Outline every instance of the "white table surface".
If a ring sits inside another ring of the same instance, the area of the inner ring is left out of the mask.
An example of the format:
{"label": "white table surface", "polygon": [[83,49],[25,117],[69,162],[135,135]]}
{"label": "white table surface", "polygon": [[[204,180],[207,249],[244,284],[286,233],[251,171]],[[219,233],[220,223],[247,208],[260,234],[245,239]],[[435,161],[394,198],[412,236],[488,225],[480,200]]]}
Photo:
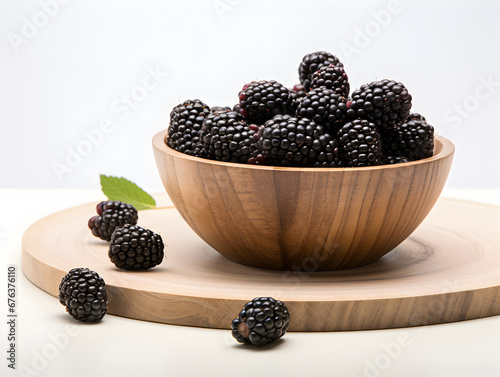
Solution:
{"label": "white table surface", "polygon": [[[21,272],[21,237],[26,228],[41,217],[66,208],[88,202],[98,202],[104,198],[99,190],[81,189],[0,189],[0,205],[2,209],[0,218],[0,316],[2,316],[0,376],[193,376],[273,376],[408,377],[500,377],[500,316],[449,324],[400,329],[368,331],[317,333],[287,333],[283,340],[261,349],[239,345],[231,336],[230,331],[177,326],[146,322],[108,315],[97,325],[80,324],[67,315],[57,299],[45,293],[29,282]],[[8,370],[6,357],[7,341],[7,328],[6,269],[13,264],[18,268],[18,327],[17,370]],[[443,192],[444,196],[500,205],[500,189],[450,189]],[[395,345],[403,339],[402,345]]]}

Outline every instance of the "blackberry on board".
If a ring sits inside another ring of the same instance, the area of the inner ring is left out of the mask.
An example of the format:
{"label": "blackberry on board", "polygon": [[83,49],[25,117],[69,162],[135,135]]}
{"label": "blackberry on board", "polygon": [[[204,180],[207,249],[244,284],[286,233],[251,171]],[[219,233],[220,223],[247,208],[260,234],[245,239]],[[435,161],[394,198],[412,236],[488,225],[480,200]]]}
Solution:
{"label": "blackberry on board", "polygon": [[63,277],[59,286],[59,300],[61,304],[65,306],[67,312],[74,318],[83,322],[96,322],[102,319],[106,313],[108,304],[105,282],[97,273],[87,268],[73,268],[68,274]]}
{"label": "blackberry on board", "polygon": [[138,212],[134,206],[120,201],[101,201],[96,207],[97,215],[89,219],[88,226],[91,230],[94,236],[106,241],[111,241],[111,236],[116,227],[122,226],[126,224],[136,224],[138,220]]}
{"label": "blackberry on board", "polygon": [[330,89],[334,90],[338,94],[347,97],[349,96],[350,87],[347,75],[343,67],[332,65],[325,66],[314,72],[312,76],[310,85],[311,89],[320,88],[324,87]]}
{"label": "blackberry on board", "polygon": [[409,114],[412,104],[412,98],[405,86],[401,83],[391,80],[386,80],[376,81],[363,85],[352,93],[348,114],[351,119],[365,119],[375,124],[380,130],[393,129],[399,124],[405,121]]}
{"label": "blackberry on board", "polygon": [[135,225],[126,225],[116,229],[113,233],[110,245],[109,246],[108,255],[111,261],[119,268],[127,270],[146,270],[154,267],[158,265],[162,262],[164,255],[164,245],[161,236],[151,230]]}
{"label": "blackberry on board", "polygon": [[[262,130],[261,135],[256,144],[257,148],[258,154],[255,160],[249,160],[249,163],[258,163],[264,162],[269,165],[286,166],[313,166],[318,159],[325,161],[329,158],[323,155],[332,137],[324,131],[323,127],[317,124],[312,120],[305,118],[300,119],[286,115],[278,115],[266,122]],[[257,158],[261,158],[260,162]]]}
{"label": "blackberry on board", "polygon": [[363,119],[356,119],[343,125],[338,131],[337,136],[342,157],[347,167],[362,167],[367,166],[380,165],[382,161],[383,155],[381,139],[380,135],[375,124]]}
{"label": "blackberry on board", "polygon": [[302,61],[299,66],[299,77],[300,81],[304,86],[306,91],[310,91],[311,80],[313,73],[325,66],[332,64],[336,66],[343,67],[343,65],[338,58],[330,53],[322,51],[310,53],[303,57]]}
{"label": "blackberry on board", "polygon": [[166,141],[168,146],[180,152],[190,155],[195,155],[195,151],[199,145],[200,140],[199,136],[204,118],[210,113],[210,107],[198,99],[193,100],[187,100],[173,108],[170,114],[170,124],[167,133]]}
{"label": "blackberry on board", "polygon": [[287,308],[283,302],[274,299],[270,297],[256,298],[244,305],[237,318],[234,319],[231,324],[232,331],[232,335],[238,342],[243,343],[252,344],[258,346],[263,346],[278,339],[284,335],[289,327],[290,319],[290,315]]}
{"label": "blackberry on board", "polygon": [[295,98],[288,89],[281,84],[273,80],[269,81],[264,80],[260,81],[254,81],[248,84],[245,84],[239,94],[240,114],[251,123],[261,124],[279,114],[292,114],[295,110]]}
{"label": "blackberry on board", "polygon": [[382,132],[382,139],[385,155],[400,156],[404,156],[408,158],[408,160],[413,161],[430,157],[433,155],[434,143],[434,127],[423,120],[410,120],[400,125],[394,130],[389,130]]}
{"label": "blackberry on board", "polygon": [[337,94],[334,90],[325,88],[311,89],[302,101],[299,102],[296,113],[299,117],[311,119],[317,124],[324,126],[327,132],[334,134],[341,125],[347,121],[348,105],[348,100],[343,96]]}
{"label": "blackberry on board", "polygon": [[207,116],[203,124],[202,139],[207,158],[221,161],[241,163],[246,163],[255,148],[254,144],[258,138],[259,127],[255,125],[248,125],[241,115],[233,111],[211,114]]}

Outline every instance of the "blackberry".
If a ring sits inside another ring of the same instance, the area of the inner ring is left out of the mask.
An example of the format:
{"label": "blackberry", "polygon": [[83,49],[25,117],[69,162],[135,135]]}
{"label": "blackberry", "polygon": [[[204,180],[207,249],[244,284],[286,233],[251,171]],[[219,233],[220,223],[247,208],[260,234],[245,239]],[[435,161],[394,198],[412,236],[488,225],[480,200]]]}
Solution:
{"label": "blackberry", "polygon": [[303,98],[306,96],[307,92],[302,84],[296,84],[290,91],[290,92],[295,94],[295,98],[298,99]]}
{"label": "blackberry", "polygon": [[327,132],[334,134],[341,125],[347,121],[348,106],[348,102],[346,98],[335,93],[334,90],[325,88],[311,89],[302,101],[298,105],[296,114],[301,117],[310,119],[315,121],[316,124],[324,126]]}
{"label": "blackberry", "polygon": [[323,87],[334,90],[338,94],[347,97],[349,96],[350,87],[347,75],[343,67],[332,65],[325,66],[314,72],[312,76],[310,85],[311,89],[319,88]]}
{"label": "blackberry", "polygon": [[382,160],[382,145],[380,136],[375,125],[369,121],[356,119],[343,125],[338,132],[339,146],[342,154],[342,158],[345,162],[346,166],[353,167],[359,167],[376,165],[380,165]]}
{"label": "blackberry", "polygon": [[249,122],[261,125],[261,124],[279,114],[290,114],[295,112],[295,98],[288,89],[281,84],[273,80],[269,81],[264,81],[253,82],[244,85],[239,94],[240,112]]}
{"label": "blackberry", "polygon": [[167,137],[166,141],[168,146],[180,152],[190,155],[195,155],[195,151],[199,145],[200,140],[199,135],[202,125],[203,120],[210,112],[210,108],[206,104],[196,98],[195,100],[188,100],[174,107],[170,114],[170,124],[167,133]]}
{"label": "blackberry", "polygon": [[402,124],[395,130],[388,130],[382,133],[382,141],[385,155],[400,156],[398,157],[405,156],[411,161],[422,159],[433,156],[434,142],[434,130],[433,126],[422,120],[411,120]]}
{"label": "blackberry", "polygon": [[241,107],[239,103],[238,103],[234,105],[232,109],[232,111],[234,111],[238,113],[240,113]]}
{"label": "blackberry", "polygon": [[220,113],[232,111],[232,109],[230,107],[226,106],[215,106],[210,108],[210,113],[212,114],[216,113]]}
{"label": "blackberry", "polygon": [[116,229],[113,233],[108,253],[110,260],[119,268],[127,270],[146,270],[154,267],[158,265],[162,262],[164,255],[164,245],[160,235],[148,229],[135,225],[126,225]]}
{"label": "blackberry", "polygon": [[365,119],[375,124],[380,130],[393,129],[406,120],[409,114],[412,104],[412,98],[405,86],[401,83],[391,80],[385,80],[377,81],[363,85],[352,93],[352,97],[348,114],[351,119]]}
{"label": "blackberry", "polygon": [[222,161],[242,163],[246,163],[252,152],[255,149],[254,144],[258,136],[259,127],[255,125],[248,125],[240,114],[233,111],[211,114],[207,116],[203,124],[202,138],[205,151],[208,158]]}
{"label": "blackberry", "polygon": [[385,156],[383,159],[382,164],[395,164],[404,163],[409,161],[406,157],[396,156]]}
{"label": "blackberry", "polygon": [[[258,164],[265,161],[266,164],[282,166],[311,166],[320,159],[325,162],[328,158],[323,155],[331,140],[331,136],[325,133],[324,128],[313,121],[306,118],[300,119],[286,115],[277,115],[273,119],[266,122],[263,129],[260,137],[256,144],[257,149],[260,154],[248,162]],[[261,158],[260,162],[256,158]]]}
{"label": "blackberry", "polygon": [[263,346],[283,336],[286,332],[289,326],[290,320],[290,315],[286,306],[281,301],[268,297],[254,298],[252,301],[245,304],[238,317],[231,322],[232,335],[238,342],[251,344],[259,346]]}
{"label": "blackberry", "polygon": [[315,167],[343,167],[344,165],[339,148],[337,139],[333,138],[327,134],[331,139],[325,146],[322,152],[318,156],[316,160],[313,165]]}
{"label": "blackberry", "polygon": [[138,219],[138,212],[132,205],[124,203],[120,201],[101,201],[96,207],[97,215],[89,219],[88,226],[91,230],[94,236],[106,241],[111,241],[111,236],[116,227],[122,226],[126,224],[130,224],[133,225],[137,223]]}
{"label": "blackberry", "polygon": [[63,277],[59,286],[59,302],[66,307],[66,311],[75,319],[85,322],[96,322],[102,319],[106,313],[108,304],[105,282],[97,273],[86,268],[73,268],[68,274]]}
{"label": "blackberry", "polygon": [[299,66],[299,75],[300,81],[304,86],[306,91],[310,91],[311,80],[313,73],[325,66],[332,64],[336,66],[343,67],[343,65],[336,56],[326,52],[322,51],[311,53],[304,56],[302,61]]}
{"label": "blackberry", "polygon": [[418,113],[410,113],[407,118],[406,121],[414,120],[425,121],[426,121],[426,118],[420,114]]}

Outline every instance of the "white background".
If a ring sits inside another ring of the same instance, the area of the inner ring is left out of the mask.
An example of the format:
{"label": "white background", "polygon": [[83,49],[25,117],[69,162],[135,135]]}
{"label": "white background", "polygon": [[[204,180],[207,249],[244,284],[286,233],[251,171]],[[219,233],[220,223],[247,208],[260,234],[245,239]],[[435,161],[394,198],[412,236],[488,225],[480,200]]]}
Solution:
{"label": "white background", "polygon": [[[447,187],[500,187],[499,119],[498,108],[500,96],[500,1],[299,1],[237,0],[195,1],[67,1],[55,7],[52,0],[28,1],[2,0],[0,7],[0,187],[97,187],[100,173],[127,177],[145,188],[161,188],[152,153],[151,140],[153,134],[167,127],[170,109],[184,99],[200,98],[210,105],[234,105],[238,91],[245,82],[257,79],[275,79],[290,87],[297,82],[297,67],[303,55],[311,51],[326,50],[338,55],[345,65],[353,89],[371,80],[389,78],[403,82],[413,95],[414,110],[425,115],[437,130],[455,143],[457,152]],[[153,89],[144,91],[138,87],[151,69],[166,73]],[[111,131],[89,143],[84,133],[92,133],[106,118],[113,122]],[[141,101],[125,106],[121,99],[135,91]],[[78,150],[86,156],[74,157]]]}

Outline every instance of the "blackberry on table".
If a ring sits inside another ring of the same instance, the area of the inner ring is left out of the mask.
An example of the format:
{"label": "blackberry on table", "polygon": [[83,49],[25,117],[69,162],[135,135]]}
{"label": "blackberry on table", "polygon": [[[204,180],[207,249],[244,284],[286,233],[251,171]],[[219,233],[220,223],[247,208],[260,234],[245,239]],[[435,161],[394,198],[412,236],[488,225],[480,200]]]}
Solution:
{"label": "blackberry on table", "polygon": [[393,129],[398,125],[405,121],[409,114],[412,104],[412,98],[405,86],[401,83],[391,80],[386,80],[377,81],[363,85],[352,93],[348,114],[351,119],[365,119],[375,124],[380,130]]}
{"label": "blackberry on table", "polygon": [[59,300],[61,304],[65,306],[67,312],[74,318],[83,322],[96,322],[102,319],[106,313],[108,304],[105,282],[97,273],[87,268],[73,268],[68,274],[63,277],[59,286]]}
{"label": "blackberry on table", "polygon": [[146,270],[154,267],[158,265],[162,262],[164,255],[164,245],[160,235],[148,229],[135,225],[126,225],[116,229],[113,233],[108,253],[110,260],[119,268],[127,270]]}
{"label": "blackberry on table", "polygon": [[88,226],[91,230],[94,236],[106,241],[111,241],[111,236],[116,227],[122,226],[126,224],[136,224],[138,219],[138,212],[132,205],[118,201],[101,201],[96,207],[97,215],[89,219]]}
{"label": "blackberry on table", "polygon": [[241,115],[233,111],[211,114],[207,116],[203,124],[202,139],[207,158],[229,162],[246,163],[255,148],[254,146],[259,134],[259,126],[247,124]]}
{"label": "blackberry on table", "polygon": [[188,100],[174,107],[170,114],[170,124],[167,133],[166,141],[168,146],[180,152],[190,155],[196,155],[195,152],[199,146],[200,141],[199,136],[204,118],[210,113],[210,108],[206,104],[196,98],[195,100]]}
{"label": "blackberry on table", "polygon": [[377,165],[381,164],[383,155],[380,135],[375,124],[365,120],[356,119],[343,125],[337,132],[342,157],[347,167],[360,167]]}
{"label": "blackberry on table", "polygon": [[343,65],[338,58],[330,53],[322,51],[319,51],[308,54],[304,56],[302,61],[299,66],[299,75],[300,81],[304,86],[306,91],[310,91],[311,80],[313,73],[325,66],[328,66],[332,64],[336,66],[343,67]]}
{"label": "blackberry on table", "polygon": [[254,81],[248,84],[245,84],[239,94],[240,113],[248,122],[252,123],[261,124],[279,114],[290,114],[295,112],[295,98],[288,89],[281,84],[273,80],[269,81],[262,80],[258,82]]}
{"label": "blackberry on table", "polygon": [[313,120],[316,124],[324,126],[327,132],[334,134],[341,125],[347,121],[348,106],[348,102],[346,98],[334,92],[334,90],[325,88],[311,89],[302,101],[298,105],[296,113],[298,117],[307,118]]}
{"label": "blackberry on table", "polygon": [[320,159],[327,162],[327,157],[322,155],[327,147],[332,137],[324,131],[324,128],[313,121],[306,118],[300,119],[286,115],[278,115],[266,122],[262,130],[261,135],[256,144],[258,153],[256,157],[252,158],[247,162],[257,164],[262,163],[280,166],[311,166]]}
{"label": "blackberry on table", "polygon": [[290,319],[290,315],[287,308],[283,302],[274,299],[270,297],[256,298],[244,305],[237,318],[234,319],[231,324],[232,331],[232,335],[238,342],[243,343],[252,344],[258,346],[263,346],[278,339],[284,335],[289,327]]}
{"label": "blackberry on table", "polygon": [[325,87],[325,88],[334,90],[338,94],[342,96],[348,97],[349,95],[350,87],[347,75],[343,67],[332,64],[328,66],[324,66],[312,74],[310,87],[313,89]]}
{"label": "blackberry on table", "polygon": [[398,126],[398,128],[394,130],[388,130],[382,133],[382,141],[385,155],[399,156],[403,156],[407,157],[409,161],[414,161],[430,157],[433,155],[434,143],[434,127],[423,120],[410,120]]}

